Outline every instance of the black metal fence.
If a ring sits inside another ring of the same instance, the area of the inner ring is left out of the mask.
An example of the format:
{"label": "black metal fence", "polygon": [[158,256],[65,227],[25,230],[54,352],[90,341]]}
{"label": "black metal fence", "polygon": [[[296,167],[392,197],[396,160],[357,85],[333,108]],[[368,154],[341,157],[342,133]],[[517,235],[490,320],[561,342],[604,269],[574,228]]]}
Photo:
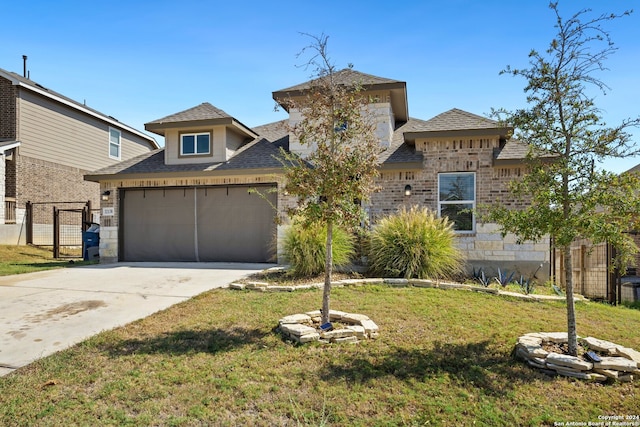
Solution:
{"label": "black metal fence", "polygon": [[83,233],[93,221],[92,216],[91,201],[84,202],[41,202],[35,203],[27,202],[26,209],[26,243],[38,246],[52,246],[54,258],[73,257],[82,257],[83,251]]}

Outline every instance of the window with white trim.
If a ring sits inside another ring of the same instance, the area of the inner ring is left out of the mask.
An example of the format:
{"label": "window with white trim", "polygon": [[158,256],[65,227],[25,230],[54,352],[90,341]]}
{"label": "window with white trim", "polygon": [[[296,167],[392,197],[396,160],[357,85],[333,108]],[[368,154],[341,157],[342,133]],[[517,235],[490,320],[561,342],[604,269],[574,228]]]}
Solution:
{"label": "window with white trim", "polygon": [[211,153],[210,133],[186,133],[180,135],[180,155],[186,156],[193,155],[206,155]]}
{"label": "window with white trim", "polygon": [[121,155],[121,132],[118,130],[113,128],[109,128],[109,157],[120,161]]}
{"label": "window with white trim", "polygon": [[447,217],[453,222],[455,230],[459,232],[473,232],[475,229],[475,219],[473,211],[475,208],[475,172],[461,172],[459,173],[440,173],[438,176],[438,212],[440,217]]}

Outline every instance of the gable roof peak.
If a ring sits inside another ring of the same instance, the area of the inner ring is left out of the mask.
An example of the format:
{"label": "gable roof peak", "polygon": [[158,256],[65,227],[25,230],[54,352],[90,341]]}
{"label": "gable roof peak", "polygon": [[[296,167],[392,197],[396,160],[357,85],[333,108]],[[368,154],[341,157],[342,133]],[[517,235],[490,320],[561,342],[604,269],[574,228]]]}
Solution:
{"label": "gable roof peak", "polygon": [[443,131],[447,130],[451,131],[473,129],[493,129],[502,127],[497,121],[456,108],[454,108],[437,115],[425,122],[431,131]]}
{"label": "gable roof peak", "polygon": [[[367,87],[383,85],[406,86],[406,82],[393,79],[385,78],[365,73],[349,68],[345,68],[334,72],[332,76],[334,80],[337,84],[346,86],[355,84],[359,84]],[[283,89],[279,90],[273,93],[275,98],[277,94],[290,94],[303,92],[311,88],[314,82],[327,77],[329,75],[326,74],[308,81]]]}
{"label": "gable roof peak", "polygon": [[198,120],[206,120],[226,118],[232,118],[229,114],[207,102],[200,103],[201,104],[147,123],[148,124],[155,124],[174,123]]}

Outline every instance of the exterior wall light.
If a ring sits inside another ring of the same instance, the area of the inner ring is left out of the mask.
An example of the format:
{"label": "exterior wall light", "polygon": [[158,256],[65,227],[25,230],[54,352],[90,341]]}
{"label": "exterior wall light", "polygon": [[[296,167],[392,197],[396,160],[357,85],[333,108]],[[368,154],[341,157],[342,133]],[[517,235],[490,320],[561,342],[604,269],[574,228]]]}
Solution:
{"label": "exterior wall light", "polygon": [[102,193],[102,197],[101,197],[103,201],[108,201],[111,193],[109,190],[107,190]]}
{"label": "exterior wall light", "polygon": [[412,189],[411,185],[406,185],[404,189],[404,195],[407,196],[411,196]]}

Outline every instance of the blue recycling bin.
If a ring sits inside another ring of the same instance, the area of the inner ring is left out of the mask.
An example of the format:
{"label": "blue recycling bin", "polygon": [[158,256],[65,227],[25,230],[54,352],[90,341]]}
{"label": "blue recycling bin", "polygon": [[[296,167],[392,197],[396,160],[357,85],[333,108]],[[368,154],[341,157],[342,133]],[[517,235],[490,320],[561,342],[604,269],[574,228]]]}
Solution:
{"label": "blue recycling bin", "polygon": [[84,231],[82,236],[84,249],[83,252],[83,259],[86,261],[90,260],[89,253],[89,248],[95,247],[99,247],[99,232]]}

